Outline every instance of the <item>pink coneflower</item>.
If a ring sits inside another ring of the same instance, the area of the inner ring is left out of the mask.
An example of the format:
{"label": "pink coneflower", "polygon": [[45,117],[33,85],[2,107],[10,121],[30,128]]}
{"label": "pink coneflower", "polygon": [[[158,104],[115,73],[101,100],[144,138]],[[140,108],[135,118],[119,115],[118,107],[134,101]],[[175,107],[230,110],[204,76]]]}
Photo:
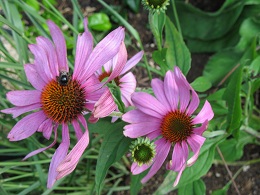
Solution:
{"label": "pink coneflower", "polygon": [[[101,83],[105,84],[112,81],[120,88],[122,101],[125,107],[132,106],[131,96],[134,92],[136,87],[136,80],[134,76],[131,72],[128,72],[131,68],[135,66],[141,59],[143,55],[143,51],[139,52],[127,61],[127,53],[126,48],[124,43],[122,43],[120,49],[118,53],[115,57],[105,64],[98,70],[96,71],[96,75]],[[95,104],[95,108],[93,112],[94,117],[97,118],[108,116],[109,114],[117,109],[117,105],[115,104],[114,99],[109,90],[107,89],[98,102]],[[116,116],[113,121],[118,118]]]}
{"label": "pink coneflower", "polygon": [[[57,171],[57,166],[61,164],[68,152],[70,140],[68,124],[71,123],[74,128],[79,143],[83,143],[82,148],[84,149],[88,146],[89,140],[89,134],[86,121],[83,116],[83,112],[88,112],[94,109],[94,104],[104,92],[99,81],[93,73],[118,53],[120,45],[124,38],[124,29],[120,27],[109,34],[93,48],[93,38],[87,28],[87,20],[84,20],[85,31],[82,35],[78,35],[76,50],[75,65],[73,75],[70,74],[67,59],[66,43],[61,30],[51,21],[47,22],[52,37],[53,43],[48,39],[44,37],[36,37],[36,44],[28,45],[35,58],[34,64],[27,64],[24,66],[26,75],[29,81],[35,89],[33,90],[26,90],[12,91],[7,94],[7,99],[16,107],[3,110],[1,112],[11,114],[15,117],[27,112],[35,110],[34,112],[21,119],[8,134],[9,141],[18,141],[27,138],[37,131],[43,133],[44,138],[49,139],[53,130],[55,135],[54,141],[50,146],[36,150],[27,155],[24,159],[26,159],[53,146],[56,142],[58,125],[62,125],[62,140],[55,152],[50,163],[47,186],[48,188],[52,187],[56,180],[62,177],[57,174],[63,177],[74,170],[80,157],[84,150],[80,153],[76,153],[72,161],[69,162],[69,170]],[[81,125],[85,128],[85,133],[82,132]]]}
{"label": "pink coneflower", "polygon": [[[206,139],[201,134],[207,129],[208,121],[213,118],[214,114],[208,101],[206,101],[200,112],[195,116],[193,115],[199,104],[199,97],[189,84],[177,66],[173,71],[167,71],[164,82],[158,79],[152,79],[152,87],[155,97],[149,94],[142,92],[137,92],[132,95],[132,100],[136,109],[130,111],[123,115],[122,119],[131,124],[124,126],[124,135],[134,139],[142,136],[146,136],[153,141],[156,137],[155,143],[156,147],[156,155],[152,163],[139,166],[134,162],[131,169],[134,174],[138,174],[151,166],[151,168],[146,176],[142,179],[142,183],[148,181],[159,170],[169,153],[171,146],[173,146],[173,149],[171,161],[167,165],[167,169],[179,172],[174,183],[175,187],[178,183],[181,175],[186,166],[190,166],[194,164],[198,157],[200,149]],[[193,155],[188,161],[189,147],[193,153]]]}

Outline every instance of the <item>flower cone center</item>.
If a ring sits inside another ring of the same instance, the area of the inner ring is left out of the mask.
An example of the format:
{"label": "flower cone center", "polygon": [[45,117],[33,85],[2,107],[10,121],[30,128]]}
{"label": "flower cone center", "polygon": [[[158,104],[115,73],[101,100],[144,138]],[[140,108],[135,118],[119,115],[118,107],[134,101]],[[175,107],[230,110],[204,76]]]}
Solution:
{"label": "flower cone center", "polygon": [[147,5],[151,6],[153,8],[158,8],[162,7],[167,0],[146,0]]}
{"label": "flower cone center", "polygon": [[191,117],[184,113],[177,110],[178,111],[171,112],[166,115],[165,116],[161,125],[161,129],[163,137],[168,140],[172,142],[172,143],[176,143],[188,139],[186,138],[192,134],[192,132],[193,126]]}
{"label": "flower cone center", "polygon": [[42,92],[41,97],[42,108],[44,112],[49,118],[58,123],[66,122],[70,122],[74,119],[80,114],[81,114],[84,108],[85,103],[85,99],[84,90],[78,82],[78,81],[74,80],[70,80],[65,86],[60,85],[56,80],[52,80],[51,82],[46,85]]}
{"label": "flower cone center", "polygon": [[148,145],[142,144],[143,145],[139,145],[132,153],[133,155],[133,159],[140,164],[145,164],[150,162],[154,156],[153,151]]}

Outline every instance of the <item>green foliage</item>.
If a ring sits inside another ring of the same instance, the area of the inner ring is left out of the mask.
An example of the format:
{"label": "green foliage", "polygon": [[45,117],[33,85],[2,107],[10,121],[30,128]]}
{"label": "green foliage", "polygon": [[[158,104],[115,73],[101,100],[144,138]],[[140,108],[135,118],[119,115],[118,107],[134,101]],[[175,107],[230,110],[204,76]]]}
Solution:
{"label": "green foliage", "polygon": [[95,13],[88,17],[88,23],[89,21],[88,25],[91,29],[99,31],[107,31],[111,29],[112,25],[110,22],[109,17],[104,13]]}

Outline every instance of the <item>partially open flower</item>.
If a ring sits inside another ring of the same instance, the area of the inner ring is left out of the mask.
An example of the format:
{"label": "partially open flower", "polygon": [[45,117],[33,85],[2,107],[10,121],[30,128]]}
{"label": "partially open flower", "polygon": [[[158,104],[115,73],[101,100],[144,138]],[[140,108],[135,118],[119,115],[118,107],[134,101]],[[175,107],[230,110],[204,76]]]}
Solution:
{"label": "partially open flower", "polygon": [[[195,117],[194,112],[198,107],[199,103],[199,97],[189,84],[184,76],[178,67],[175,67],[174,72],[170,71],[167,72],[164,81],[164,82],[158,79],[152,79],[152,86],[155,97],[149,94],[142,92],[137,92],[132,95],[132,100],[136,109],[130,111],[123,115],[122,119],[131,124],[124,126],[124,135],[131,138],[137,138],[142,136],[146,136],[151,140],[156,139],[155,143],[156,147],[156,155],[149,171],[147,175],[142,179],[142,183],[148,181],[159,170],[169,153],[172,146],[173,146],[172,159],[167,165],[167,169],[179,172],[174,184],[175,187],[178,183],[182,173],[185,168],[194,164],[198,157],[201,148],[205,140],[202,134],[206,129],[209,121],[213,118],[214,114],[208,101],[206,101],[200,112]],[[193,153],[193,155],[189,160],[188,157],[190,149]]]}
{"label": "partially open flower", "polygon": [[168,4],[169,6],[169,0],[142,0],[142,3],[146,9],[152,12],[158,12],[156,13],[165,12],[165,9],[166,11]]}

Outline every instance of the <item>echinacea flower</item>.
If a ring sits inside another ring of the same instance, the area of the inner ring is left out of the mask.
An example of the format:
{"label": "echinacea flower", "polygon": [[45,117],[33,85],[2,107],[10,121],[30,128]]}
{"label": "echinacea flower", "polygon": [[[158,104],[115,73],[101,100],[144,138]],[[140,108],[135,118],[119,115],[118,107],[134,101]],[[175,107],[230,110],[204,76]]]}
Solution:
{"label": "echinacea flower", "polygon": [[[93,48],[93,38],[87,27],[87,20],[84,20],[85,32],[78,36],[76,51],[74,71],[72,75],[70,74],[67,59],[66,43],[61,30],[51,21],[47,21],[53,42],[44,37],[36,37],[36,44],[29,45],[29,48],[33,54],[35,59],[33,64],[27,64],[24,66],[26,75],[29,81],[35,89],[33,90],[26,90],[12,91],[7,93],[7,98],[15,107],[3,110],[1,112],[11,114],[15,117],[30,111],[36,111],[22,118],[12,129],[8,135],[9,141],[18,141],[27,138],[37,131],[42,133],[45,138],[49,139],[53,130],[55,135],[54,141],[50,146],[36,150],[28,154],[24,159],[26,159],[51,147],[56,143],[56,139],[58,135],[57,129],[60,124],[62,128],[62,140],[55,152],[50,163],[47,186],[48,188],[52,187],[56,180],[68,174],[74,170],[82,153],[89,143],[89,134],[86,121],[82,113],[93,110],[94,104],[104,92],[99,81],[93,73],[118,53],[120,45],[124,38],[124,29],[120,27],[109,34]],[[61,164],[67,155],[70,143],[70,138],[68,124],[71,123],[74,128],[78,143],[81,144],[81,150],[73,154],[73,160],[66,161],[67,165],[66,170],[57,171],[57,167]],[[85,133],[82,132],[81,125],[84,127]]]}
{"label": "echinacea flower", "polygon": [[[131,72],[128,72],[131,68],[135,66],[141,59],[143,55],[143,51],[140,51],[127,61],[127,53],[126,48],[124,43],[122,42],[120,49],[117,55],[112,59],[105,64],[95,73],[101,83],[105,84],[113,81],[120,88],[122,101],[126,107],[130,106],[132,105],[131,96],[134,92],[136,87],[136,80],[134,76]],[[92,122],[96,122],[94,118],[99,118],[107,116],[117,109],[117,106],[111,93],[107,88],[106,90],[100,99],[96,102],[95,107],[93,111],[93,115]],[[112,121],[116,120],[118,118],[114,117]]]}
{"label": "echinacea flower", "polygon": [[[152,87],[155,97],[149,94],[142,92],[135,92],[132,96],[133,105],[137,108],[128,112],[121,117],[126,122],[131,123],[124,127],[124,135],[131,138],[137,138],[141,136],[147,136],[151,141],[155,139],[156,151],[156,155],[151,166],[144,165],[137,167],[135,171],[138,172],[138,167],[142,171],[151,167],[147,175],[142,179],[142,183],[144,183],[150,179],[159,170],[169,153],[171,146],[173,146],[173,150],[171,160],[165,168],[178,172],[174,185],[175,187],[178,183],[182,173],[185,168],[194,164],[198,157],[201,148],[205,140],[202,134],[206,129],[209,121],[213,118],[214,114],[208,101],[206,101],[203,107],[197,115],[193,115],[199,104],[199,97],[190,85],[178,67],[174,67],[174,72],[170,71],[167,72],[164,81],[164,82],[158,79],[152,79]],[[190,149],[193,153],[192,157],[188,160],[189,151]]]}

